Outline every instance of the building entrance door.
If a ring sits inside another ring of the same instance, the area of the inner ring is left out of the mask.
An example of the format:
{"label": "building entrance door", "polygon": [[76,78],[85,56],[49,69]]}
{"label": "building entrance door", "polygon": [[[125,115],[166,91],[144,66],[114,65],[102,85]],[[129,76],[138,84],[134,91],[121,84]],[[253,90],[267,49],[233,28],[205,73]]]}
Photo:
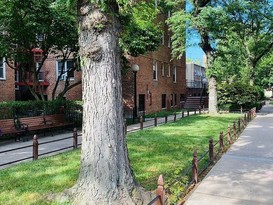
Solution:
{"label": "building entrance door", "polygon": [[139,94],[139,112],[141,112],[145,111],[145,94]]}

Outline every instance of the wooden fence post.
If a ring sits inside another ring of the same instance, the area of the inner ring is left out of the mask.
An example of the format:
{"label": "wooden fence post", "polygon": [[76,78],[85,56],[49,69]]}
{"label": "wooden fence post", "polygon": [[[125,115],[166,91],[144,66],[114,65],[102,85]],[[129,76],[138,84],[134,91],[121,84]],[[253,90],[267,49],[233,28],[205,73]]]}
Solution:
{"label": "wooden fence post", "polygon": [[143,130],[143,118],[144,117],[140,116],[140,129]]}
{"label": "wooden fence post", "polygon": [[182,111],[182,118],[184,118],[184,111]]}
{"label": "wooden fence post", "polygon": [[194,111],[194,115],[196,115],[197,114],[196,109],[195,107]]}
{"label": "wooden fence post", "polygon": [[165,118],[165,122],[166,124],[168,120],[168,116],[166,114]]}
{"label": "wooden fence post", "polygon": [[157,124],[157,115],[155,115],[154,120],[154,125],[156,128]]}
{"label": "wooden fence post", "polygon": [[73,133],[73,149],[76,149],[78,144],[78,137],[77,128],[74,128]]}
{"label": "wooden fence post", "polygon": [[244,127],[246,127],[247,121],[247,114],[245,112],[244,119]]}
{"label": "wooden fence post", "polygon": [[234,138],[236,139],[237,137],[237,133],[236,124],[234,120],[233,125]]}
{"label": "wooden fence post", "polygon": [[227,136],[228,143],[231,144],[232,143],[231,140],[232,142],[231,137],[231,130],[230,125],[228,125]]}
{"label": "wooden fence post", "polygon": [[174,114],[174,121],[176,121],[176,111]]}
{"label": "wooden fence post", "polygon": [[214,147],[213,140],[212,137],[209,141],[209,160],[212,161],[214,160]]}
{"label": "wooden fence post", "polygon": [[199,114],[201,114],[201,106],[199,106]]}
{"label": "wooden fence post", "polygon": [[34,135],[33,140],[33,160],[37,160],[38,158],[38,145],[39,147],[38,139],[37,135]]}
{"label": "wooden fence post", "polygon": [[127,133],[127,121],[128,120],[124,119],[124,129],[126,135]]}
{"label": "wooden fence post", "polygon": [[197,155],[197,151],[196,148],[193,154],[192,169],[192,174],[193,182],[196,184],[198,181],[198,160]]}
{"label": "wooden fence post", "polygon": [[219,137],[219,144],[220,148],[219,146],[220,151],[223,151],[224,149],[224,144],[223,140],[224,136],[223,135],[223,131],[221,131]]}
{"label": "wooden fence post", "polygon": [[165,205],[165,194],[164,183],[164,179],[162,175],[160,175],[158,179],[158,186],[156,190],[156,195],[161,197],[160,198],[159,200],[157,200],[156,205]]}
{"label": "wooden fence post", "polygon": [[189,110],[187,110],[187,116],[189,116]]}
{"label": "wooden fence post", "polygon": [[239,134],[241,131],[241,126],[240,122],[241,120],[239,118],[238,123],[238,130]]}

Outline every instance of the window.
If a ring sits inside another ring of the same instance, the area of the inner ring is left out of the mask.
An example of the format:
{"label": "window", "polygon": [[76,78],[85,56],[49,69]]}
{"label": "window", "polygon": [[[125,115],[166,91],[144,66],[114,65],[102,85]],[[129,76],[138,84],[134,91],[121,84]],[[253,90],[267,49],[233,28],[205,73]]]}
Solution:
{"label": "window", "polygon": [[171,48],[171,36],[168,32],[168,47]]}
{"label": "window", "polygon": [[0,80],[5,80],[6,78],[5,66],[4,59],[3,59],[1,60],[0,61]]}
{"label": "window", "polygon": [[153,64],[153,80],[157,80],[157,61],[154,61]]}
{"label": "window", "polygon": [[172,65],[168,64],[168,73],[167,77],[170,77],[171,75],[171,66]]}
{"label": "window", "polygon": [[162,94],[162,109],[165,109],[166,107],[166,94]]}
{"label": "window", "polygon": [[174,66],[173,69],[173,82],[176,83],[176,66]]}
{"label": "window", "polygon": [[61,80],[66,80],[66,78],[69,78],[69,80],[74,80],[74,61],[72,60],[68,60],[64,62],[62,61],[57,61],[57,66],[56,64],[57,70],[56,68],[57,72],[57,77],[61,75],[60,81]]}
{"label": "window", "polygon": [[163,62],[161,65],[161,72],[163,78],[165,75],[165,67]]}
{"label": "window", "polygon": [[[19,82],[19,71],[17,70],[15,70],[15,82]],[[19,90],[19,85],[15,85],[15,90]]]}

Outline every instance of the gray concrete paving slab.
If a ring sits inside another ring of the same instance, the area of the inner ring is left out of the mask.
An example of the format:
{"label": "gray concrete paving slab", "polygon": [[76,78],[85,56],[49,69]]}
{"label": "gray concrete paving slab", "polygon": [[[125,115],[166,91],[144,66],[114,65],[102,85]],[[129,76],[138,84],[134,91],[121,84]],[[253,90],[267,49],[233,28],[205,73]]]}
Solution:
{"label": "gray concrete paving slab", "polygon": [[273,204],[273,133],[273,105],[266,104],[261,111],[253,121],[249,123],[246,129],[241,134],[239,138],[215,165],[204,179],[197,187],[185,203],[187,205],[255,205],[260,204],[269,205]]}

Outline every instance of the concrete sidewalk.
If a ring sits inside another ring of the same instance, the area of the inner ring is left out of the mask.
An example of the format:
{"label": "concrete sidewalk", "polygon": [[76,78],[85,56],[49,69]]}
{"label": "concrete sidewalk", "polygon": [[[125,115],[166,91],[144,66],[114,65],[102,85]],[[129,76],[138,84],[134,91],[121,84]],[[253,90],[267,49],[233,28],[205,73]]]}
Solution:
{"label": "concrete sidewalk", "polygon": [[248,124],[247,128],[243,132],[238,139],[216,164],[204,179],[193,192],[186,202],[185,205],[260,205],[273,205],[273,120],[273,105],[266,104],[258,114],[256,118]]}

